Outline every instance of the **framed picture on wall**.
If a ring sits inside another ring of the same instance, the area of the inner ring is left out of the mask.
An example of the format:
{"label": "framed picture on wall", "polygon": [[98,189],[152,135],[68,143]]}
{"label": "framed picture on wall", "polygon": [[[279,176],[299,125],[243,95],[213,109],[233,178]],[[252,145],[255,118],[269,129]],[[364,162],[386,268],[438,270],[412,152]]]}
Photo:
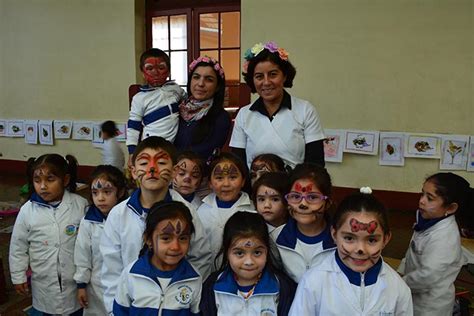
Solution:
{"label": "framed picture on wall", "polygon": [[2,136],[6,136],[7,126],[7,121],[2,119],[0,121],[0,137]]}
{"label": "framed picture on wall", "polygon": [[25,142],[28,144],[37,144],[38,142],[38,120],[25,120],[24,124],[25,134]]}
{"label": "framed picture on wall", "polygon": [[404,166],[405,161],[404,156],[404,150],[405,134],[401,133],[389,132],[380,132],[380,142],[379,165],[396,166]]}
{"label": "framed picture on wall", "polygon": [[468,156],[467,171],[472,172],[474,172],[474,136],[470,136],[469,147],[468,152]]}
{"label": "framed picture on wall", "polygon": [[54,123],[54,137],[57,139],[68,139],[71,137],[72,127],[72,121],[65,121],[55,120]]}
{"label": "framed picture on wall", "polygon": [[92,142],[93,146],[97,148],[101,148],[103,147],[104,141],[102,137],[101,128],[102,123],[94,123],[93,126],[93,137]]}
{"label": "framed picture on wall", "polygon": [[341,163],[343,159],[343,150],[345,142],[345,131],[341,130],[329,129],[323,129],[326,136],[323,143],[324,147],[325,161],[328,162],[336,162]]}
{"label": "framed picture on wall", "polygon": [[6,135],[10,137],[24,137],[24,121],[22,120],[8,120],[7,123],[7,128]]}
{"label": "framed picture on wall", "polygon": [[79,121],[74,121],[73,124],[72,134],[72,138],[76,140],[92,140],[93,138],[93,122]]}
{"label": "framed picture on wall", "polygon": [[125,142],[126,140],[126,136],[127,124],[125,123],[116,123],[116,126],[118,130],[118,134],[116,137],[117,141],[121,142]]}
{"label": "framed picture on wall", "polygon": [[426,158],[439,159],[441,150],[440,151],[441,136],[434,134],[407,134],[406,138],[405,147],[405,157],[418,158]]}
{"label": "framed picture on wall", "polygon": [[52,145],[54,144],[53,131],[53,121],[51,120],[42,120],[38,123],[39,143],[43,145]]}
{"label": "framed picture on wall", "polygon": [[466,170],[467,162],[468,158],[469,140],[469,136],[463,135],[443,135],[441,141],[441,149],[440,170]]}
{"label": "framed picture on wall", "polygon": [[348,152],[353,153],[371,155],[376,155],[378,152],[379,132],[377,131],[346,130],[345,133],[345,141],[344,152]]}

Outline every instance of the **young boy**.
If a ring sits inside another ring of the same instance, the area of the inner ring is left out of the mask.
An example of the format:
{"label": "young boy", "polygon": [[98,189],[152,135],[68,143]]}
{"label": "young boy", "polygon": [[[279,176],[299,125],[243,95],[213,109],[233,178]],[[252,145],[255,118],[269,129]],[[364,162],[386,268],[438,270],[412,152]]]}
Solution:
{"label": "young boy", "polygon": [[101,132],[104,143],[102,154],[102,165],[111,165],[123,171],[125,161],[124,154],[117,141],[116,138],[118,130],[114,121],[108,121],[102,122],[101,128]]}
{"label": "young boy", "polygon": [[132,157],[132,176],[139,184],[139,189],[132,193],[131,197],[113,208],[107,218],[100,244],[100,250],[103,256],[102,279],[102,284],[104,288],[104,300],[107,311],[111,312],[118,281],[123,269],[137,259],[143,244],[142,234],[145,228],[145,220],[148,211],[154,203],[161,201],[169,201],[173,200],[183,202],[191,211],[195,228],[187,258],[199,271],[204,279],[207,275],[211,258],[210,250],[202,224],[194,208],[176,192],[168,188],[173,176],[173,167],[176,161],[175,146],[161,137],[152,136],[139,143]]}
{"label": "young boy", "polygon": [[153,48],[144,52],[140,58],[140,68],[147,83],[147,85],[140,87],[140,91],[134,96],[132,100],[127,129],[127,137],[126,144],[128,148],[129,154],[133,154],[139,139],[140,132],[142,132],[142,139],[152,136],[160,136],[173,143],[177,133],[179,121],[179,111],[178,107],[181,102],[186,96],[185,91],[173,81],[166,81],[170,74],[170,60],[168,55],[160,49]]}

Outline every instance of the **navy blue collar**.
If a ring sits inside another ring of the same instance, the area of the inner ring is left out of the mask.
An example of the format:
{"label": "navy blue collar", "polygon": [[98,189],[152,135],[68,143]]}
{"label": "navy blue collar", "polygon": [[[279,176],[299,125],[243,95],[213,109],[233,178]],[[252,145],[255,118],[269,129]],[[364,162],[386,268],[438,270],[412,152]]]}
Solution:
{"label": "navy blue collar", "polygon": [[[140,216],[144,215],[142,214],[144,213],[148,213],[150,209],[142,207],[140,200],[141,193],[141,189],[136,189],[132,194],[127,202],[127,206],[134,212]],[[172,201],[173,200],[171,196],[170,191],[168,190],[163,200],[163,201],[168,202]]]}
{"label": "navy blue collar", "polygon": [[340,258],[337,249],[335,251],[335,256],[336,262],[351,284],[358,286],[361,286],[361,277],[364,273],[364,285],[369,286],[376,283],[379,274],[382,266],[382,262],[383,262],[381,258],[379,258],[378,262],[366,271],[367,272],[362,273],[356,272],[352,270],[344,264]]}
{"label": "navy blue collar", "polygon": [[287,223],[278,236],[276,240],[276,244],[290,248],[295,249],[298,237],[304,236],[305,237],[299,239],[303,242],[309,244],[314,244],[322,242],[323,249],[334,248],[335,246],[334,242],[330,233],[330,226],[328,222],[326,228],[319,235],[312,237],[305,236],[300,232],[299,232],[296,221],[290,217]]}
{"label": "navy blue collar", "polygon": [[[134,263],[130,270],[130,273],[142,275],[152,279],[158,282],[157,277],[169,277],[167,271],[162,271],[153,266],[151,262],[150,252],[148,251]],[[199,277],[199,275],[187,260],[183,258],[179,263],[177,267],[173,271],[171,278],[170,284],[180,281],[185,280],[191,279]]]}
{"label": "navy blue collar", "polygon": [[[263,100],[260,96],[250,107],[249,109],[252,111],[257,111],[271,120],[274,118],[270,117],[268,112],[265,107]],[[274,116],[283,108],[288,108],[290,111],[292,107],[291,102],[291,97],[284,89],[283,92],[283,98],[281,103],[278,109],[273,115]]]}
{"label": "navy blue collar", "polygon": [[60,202],[57,204],[50,204],[40,197],[37,193],[33,193],[30,198],[30,201],[33,203],[46,207],[52,208],[56,208],[62,203]]}
{"label": "navy blue collar", "polygon": [[106,217],[95,205],[91,205],[88,209],[88,210],[85,216],[85,219],[90,221],[95,222],[101,223],[105,221]]}
{"label": "navy blue collar", "polygon": [[195,192],[192,193],[188,195],[179,194],[188,202],[191,203],[193,200],[195,196]]}
{"label": "navy blue collar", "polygon": [[175,85],[176,83],[172,80],[168,80],[161,86],[154,87],[147,84],[142,85],[139,87],[140,91],[144,92],[151,91],[155,90],[167,85]]}
{"label": "navy blue collar", "polygon": [[[260,294],[275,294],[279,293],[279,284],[275,276],[270,273],[267,268],[264,268],[262,275],[255,288],[253,295]],[[233,272],[228,266],[221,274],[216,281],[214,285],[214,290],[227,293],[238,295],[239,287],[233,276]]]}
{"label": "navy blue collar", "polygon": [[216,195],[216,203],[219,209],[220,208],[230,208],[237,202],[240,197],[240,194],[239,196],[236,200],[230,201],[224,201],[220,200]]}
{"label": "navy blue collar", "polygon": [[416,224],[414,226],[414,230],[417,231],[423,231],[433,226],[442,220],[447,218],[454,214],[449,214],[448,216],[440,217],[441,218],[428,219],[424,219],[421,215],[419,211],[418,210],[416,216],[417,220]]}

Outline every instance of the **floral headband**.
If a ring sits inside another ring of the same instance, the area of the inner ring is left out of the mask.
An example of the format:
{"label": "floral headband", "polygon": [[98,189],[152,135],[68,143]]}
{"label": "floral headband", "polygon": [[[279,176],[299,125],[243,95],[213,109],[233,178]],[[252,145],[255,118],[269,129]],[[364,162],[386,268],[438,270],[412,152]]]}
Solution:
{"label": "floral headband", "polygon": [[244,59],[246,60],[243,65],[243,72],[247,74],[247,70],[248,66],[250,60],[255,57],[261,52],[265,49],[272,53],[278,53],[280,59],[285,60],[283,61],[288,61],[288,56],[289,56],[288,52],[284,49],[280,47],[278,47],[276,43],[272,41],[268,42],[264,44],[260,43],[255,44],[252,48],[247,49],[245,53],[244,54]]}
{"label": "floral headband", "polygon": [[201,56],[199,57],[190,63],[189,67],[189,71],[192,72],[195,70],[197,64],[201,63],[202,62],[210,64],[213,68],[219,75],[222,79],[225,79],[224,69],[221,66],[218,62],[218,61],[211,57],[207,56]]}

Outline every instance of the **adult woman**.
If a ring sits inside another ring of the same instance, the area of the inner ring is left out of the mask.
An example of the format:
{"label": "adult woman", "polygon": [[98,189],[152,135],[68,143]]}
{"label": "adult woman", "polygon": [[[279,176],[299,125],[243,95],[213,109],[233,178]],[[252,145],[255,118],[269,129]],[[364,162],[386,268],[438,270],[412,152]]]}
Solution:
{"label": "adult woman", "polygon": [[231,123],[229,115],[224,109],[223,105],[225,90],[225,79],[224,70],[216,60],[210,57],[205,56],[198,58],[191,63],[189,67],[189,74],[187,88],[189,96],[179,107],[180,115],[178,132],[174,143],[178,150],[191,150],[198,154],[202,159],[207,160],[216,148],[221,149],[226,142]]}
{"label": "adult woman", "polygon": [[293,167],[298,163],[307,162],[313,162],[324,166],[323,133],[318,114],[314,106],[307,101],[291,96],[285,91],[283,87],[292,87],[296,71],[294,67],[288,60],[288,53],[273,42],[269,42],[264,45],[259,42],[245,53],[245,59],[243,75],[246,82],[253,93],[257,92],[260,96],[254,103],[241,108],[237,116],[231,139],[230,146],[235,153],[246,160],[249,167],[254,156],[264,153],[272,153],[281,157],[288,166]]}

